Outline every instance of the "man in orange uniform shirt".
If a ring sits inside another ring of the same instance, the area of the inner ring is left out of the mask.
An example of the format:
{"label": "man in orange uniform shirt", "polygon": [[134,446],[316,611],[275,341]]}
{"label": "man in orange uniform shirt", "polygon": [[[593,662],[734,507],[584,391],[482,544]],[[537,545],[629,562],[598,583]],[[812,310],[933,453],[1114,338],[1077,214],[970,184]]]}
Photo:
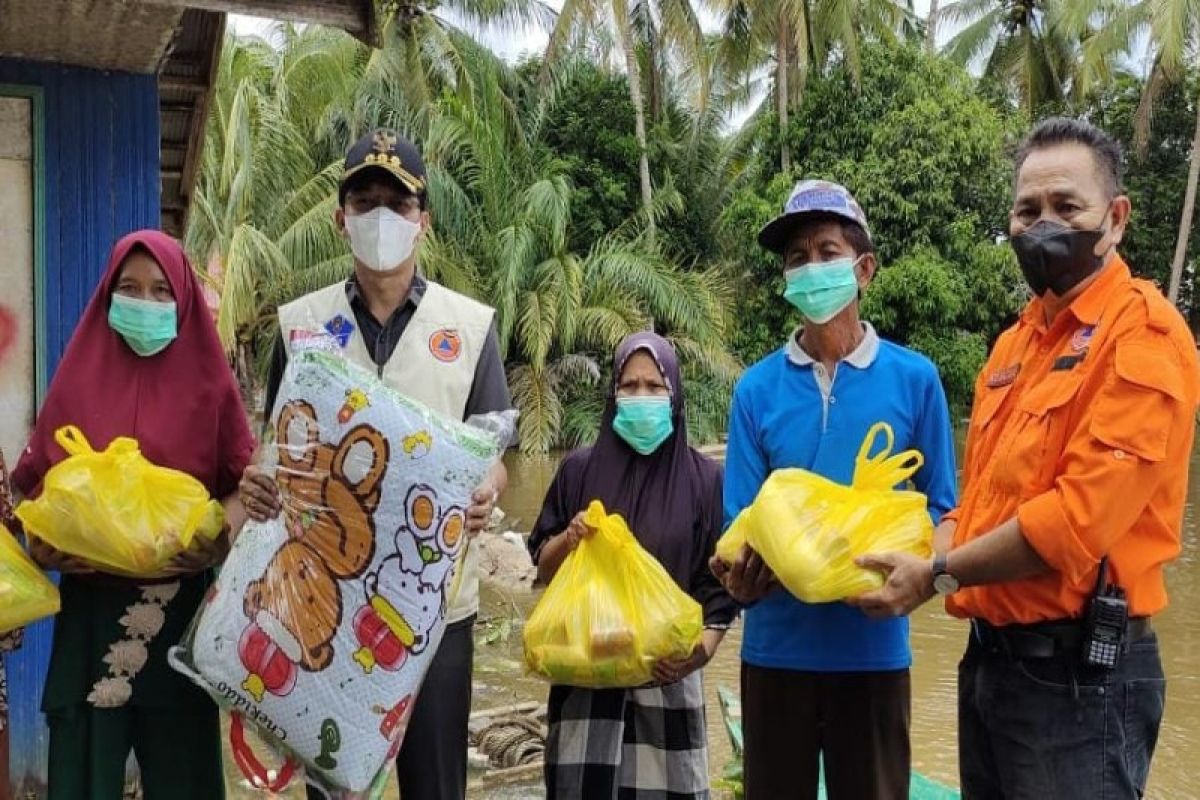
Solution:
{"label": "man in orange uniform shirt", "polygon": [[1130,220],[1130,200],[1121,193],[1121,147],[1102,131],[1078,120],[1052,119],[1037,125],[1019,150],[1010,232],[1022,271],[1035,296],[1012,327],[1000,337],[975,387],[960,507],[945,516],[937,531],[933,562],[898,554],[869,555],[859,563],[888,573],[887,585],[854,601],[871,615],[903,614],[941,593],[951,614],[971,619],[971,634],[959,672],[959,749],[963,798],[1086,800],[1141,797],[1162,716],[1166,686],[1150,617],[1167,605],[1162,567],[1178,555],[1200,380],[1195,343],[1178,311],[1148,282],[1134,279],[1116,249]]}

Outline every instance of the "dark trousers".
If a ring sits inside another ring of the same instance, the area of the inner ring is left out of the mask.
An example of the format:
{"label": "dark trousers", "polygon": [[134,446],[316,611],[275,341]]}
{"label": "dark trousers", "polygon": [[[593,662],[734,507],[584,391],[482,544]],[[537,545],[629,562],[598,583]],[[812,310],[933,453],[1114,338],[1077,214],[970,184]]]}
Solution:
{"label": "dark trousers", "polygon": [[[397,760],[397,769],[400,795],[403,800],[463,800],[466,794],[468,722],[471,702],[474,641],[474,616],[448,627],[431,664],[415,704]],[[307,791],[309,800],[322,800],[325,795],[310,786]]]}
{"label": "dark trousers", "polygon": [[46,713],[49,731],[48,800],[120,800],[124,794],[126,763],[131,749],[137,759],[145,800],[219,800],[224,797],[218,707],[190,709],[152,709],[130,706],[103,709],[82,704]]}
{"label": "dark trousers", "polygon": [[744,783],[746,800],[817,800],[821,759],[829,800],[908,800],[911,755],[909,739],[911,690],[909,670],[882,672],[820,673],[760,668],[743,662],[741,676],[744,743]]}
{"label": "dark trousers", "polygon": [[1142,797],[1165,704],[1165,685],[1156,636],[1152,635],[1131,644],[1114,671],[1088,670],[1079,665],[1076,653],[1037,659],[1014,659],[997,648],[985,648],[973,634],[959,668],[959,753],[963,800],[1122,800]]}

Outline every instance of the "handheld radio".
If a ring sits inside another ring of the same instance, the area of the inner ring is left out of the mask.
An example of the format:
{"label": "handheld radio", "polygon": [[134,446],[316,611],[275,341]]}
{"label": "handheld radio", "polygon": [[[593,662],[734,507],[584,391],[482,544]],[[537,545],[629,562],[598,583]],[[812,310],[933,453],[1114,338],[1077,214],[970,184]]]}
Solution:
{"label": "handheld radio", "polygon": [[1081,654],[1084,665],[1091,668],[1112,669],[1116,666],[1123,648],[1128,618],[1128,603],[1123,589],[1117,585],[1107,583],[1108,571],[1108,558],[1104,557],[1100,563],[1095,591],[1090,602],[1084,625]]}

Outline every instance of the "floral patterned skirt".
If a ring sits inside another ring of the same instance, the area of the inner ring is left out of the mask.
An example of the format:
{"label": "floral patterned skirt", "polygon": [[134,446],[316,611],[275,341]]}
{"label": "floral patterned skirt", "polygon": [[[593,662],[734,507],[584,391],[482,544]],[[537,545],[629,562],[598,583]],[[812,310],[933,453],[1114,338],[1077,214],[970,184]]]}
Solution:
{"label": "floral patterned skirt", "polygon": [[45,713],[86,704],[100,708],[116,708],[127,704],[155,708],[208,707],[212,701],[196,686],[168,666],[167,650],[179,643],[199,608],[211,579],[209,575],[195,575],[173,582],[144,584],[101,576],[64,576],[60,586],[62,609],[56,620],[50,664],[41,706]]}
{"label": "floral patterned skirt", "polygon": [[7,684],[5,658],[5,654],[19,648],[22,641],[23,629],[18,629],[0,635],[0,732],[4,731],[7,726],[8,705],[7,700]]}

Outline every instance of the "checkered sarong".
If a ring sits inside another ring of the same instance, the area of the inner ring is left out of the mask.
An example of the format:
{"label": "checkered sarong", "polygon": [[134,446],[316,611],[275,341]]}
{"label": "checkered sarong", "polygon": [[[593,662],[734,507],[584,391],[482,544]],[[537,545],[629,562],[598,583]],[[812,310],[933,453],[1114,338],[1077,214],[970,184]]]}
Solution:
{"label": "checkered sarong", "polygon": [[548,800],[707,800],[710,796],[702,675],[697,672],[670,686],[635,689],[591,689],[557,686],[551,688],[548,712],[549,728],[545,759],[545,777]]}

